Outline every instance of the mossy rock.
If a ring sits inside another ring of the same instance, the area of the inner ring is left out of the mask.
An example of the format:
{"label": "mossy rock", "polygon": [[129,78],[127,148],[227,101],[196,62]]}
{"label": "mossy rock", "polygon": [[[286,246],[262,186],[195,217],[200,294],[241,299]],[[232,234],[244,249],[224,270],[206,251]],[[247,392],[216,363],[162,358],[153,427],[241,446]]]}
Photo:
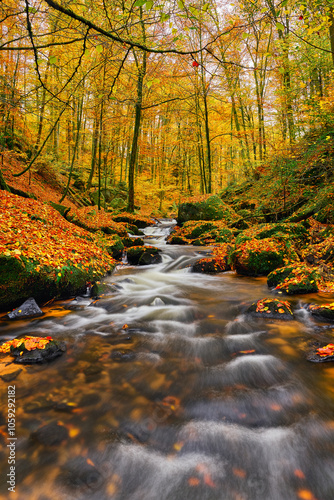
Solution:
{"label": "mossy rock", "polygon": [[134,246],[136,247],[131,247],[127,250],[127,254],[128,262],[133,265],[147,265],[160,263],[162,260],[160,253],[162,251],[158,248],[150,246]]}
{"label": "mossy rock", "polygon": [[318,291],[317,281],[319,277],[316,271],[300,265],[292,265],[277,269],[268,275],[267,281],[268,287],[275,287],[275,290],[280,291],[289,295],[295,294],[314,293]]}
{"label": "mossy rock", "polygon": [[236,240],[236,244],[240,244],[248,240],[255,239],[259,239],[274,238],[280,241],[295,240],[303,241],[303,245],[307,241],[309,237],[308,232],[304,225],[300,223],[291,223],[277,223],[259,224],[243,231],[237,236]]}
{"label": "mossy rock", "polygon": [[[196,227],[189,232],[185,237],[188,239],[195,239],[213,229],[215,229],[215,225],[213,223],[209,222],[204,222],[204,223],[194,226]],[[185,231],[186,227],[186,224],[184,224],[183,228]]]}
{"label": "mossy rock", "polygon": [[192,267],[192,272],[198,273],[211,274],[215,274],[227,271],[231,269],[226,262],[220,259],[213,257],[210,258],[205,258],[201,259],[195,263]]}
{"label": "mossy rock", "polygon": [[231,242],[234,238],[233,232],[226,227],[226,223],[222,221],[195,221],[191,220],[186,222],[182,227],[176,227],[167,240],[167,243],[174,244],[185,244],[190,243],[197,246],[209,245],[215,243],[224,243]]}
{"label": "mossy rock", "polygon": [[66,352],[66,347],[65,343],[53,340],[48,343],[44,349],[37,349],[30,351],[26,350],[20,346],[21,348],[11,349],[11,355],[15,357],[14,362],[18,364],[38,364],[45,363],[51,361],[60,356]]}
{"label": "mossy rock", "polygon": [[135,235],[138,236],[143,234],[142,231],[140,231],[136,225],[132,224],[126,223],[126,227],[129,234]]}
{"label": "mossy rock", "polygon": [[225,220],[230,223],[232,222],[236,222],[239,218],[234,209],[229,206],[220,199],[216,194],[202,201],[188,201],[179,205],[177,220],[179,226],[190,220],[200,221],[201,220],[207,221],[218,220]]}
{"label": "mossy rock", "polygon": [[248,240],[235,248],[230,255],[230,261],[233,267],[237,272],[239,274],[251,276],[266,276],[275,269],[283,266],[287,253],[284,245],[270,238],[266,238],[262,240]]}
{"label": "mossy rock", "polygon": [[334,322],[334,302],[330,303],[321,305],[314,304],[310,304],[307,308],[311,314],[313,316],[321,321],[330,322],[330,323]]}
{"label": "mossy rock", "polygon": [[171,244],[172,245],[187,245],[190,243],[186,238],[179,236],[175,235],[171,235],[168,239],[167,243]]}
{"label": "mossy rock", "polygon": [[124,248],[125,248],[121,238],[117,235],[113,235],[112,237],[108,239],[108,243],[107,250],[109,254],[110,255],[114,258],[118,260],[122,258],[122,256]]}
{"label": "mossy rock", "polygon": [[124,247],[129,248],[135,246],[143,246],[144,244],[144,240],[140,238],[135,238],[125,237],[127,238],[122,238],[122,242],[124,246]]}
{"label": "mossy rock", "polygon": [[290,320],[294,318],[290,302],[282,301],[278,299],[265,298],[259,300],[255,302],[246,310],[246,314],[256,317],[260,317],[266,319],[277,319]]}
{"label": "mossy rock", "polygon": [[206,246],[207,244],[206,240],[199,238],[201,239],[196,239],[192,241],[192,245],[197,246]]}
{"label": "mossy rock", "polygon": [[56,270],[48,266],[43,266],[37,262],[25,258],[17,259],[13,257],[0,256],[0,310],[6,311],[18,306],[23,302],[33,296],[38,303],[44,303],[49,300],[55,298],[68,298],[77,295],[85,294],[87,290],[87,282],[93,283],[103,275],[97,275],[91,267],[81,269],[73,265],[68,265]]}

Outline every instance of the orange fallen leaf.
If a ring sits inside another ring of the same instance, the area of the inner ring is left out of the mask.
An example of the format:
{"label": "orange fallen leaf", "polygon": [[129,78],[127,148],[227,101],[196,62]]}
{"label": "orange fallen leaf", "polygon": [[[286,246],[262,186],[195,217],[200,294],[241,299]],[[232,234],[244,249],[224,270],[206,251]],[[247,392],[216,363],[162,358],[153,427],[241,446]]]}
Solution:
{"label": "orange fallen leaf", "polygon": [[305,476],[303,472],[301,471],[303,470],[297,469],[294,471],[294,475],[300,479],[305,479]]}
{"label": "orange fallen leaf", "polygon": [[299,489],[297,493],[298,498],[299,498],[302,500],[316,500],[313,494],[310,490],[303,489]]}
{"label": "orange fallen leaf", "polygon": [[192,477],[188,479],[188,484],[191,486],[198,486],[200,484],[200,480],[199,479],[195,477]]}
{"label": "orange fallen leaf", "polygon": [[246,476],[246,471],[242,469],[238,468],[233,468],[232,471],[234,475],[240,478],[245,478]]}

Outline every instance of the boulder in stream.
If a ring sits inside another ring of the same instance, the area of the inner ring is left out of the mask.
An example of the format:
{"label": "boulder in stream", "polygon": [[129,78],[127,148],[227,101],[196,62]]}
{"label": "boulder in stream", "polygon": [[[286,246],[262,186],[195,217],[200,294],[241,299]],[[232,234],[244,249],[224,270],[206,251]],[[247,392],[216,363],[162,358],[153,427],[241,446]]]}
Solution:
{"label": "boulder in stream", "polygon": [[270,238],[266,238],[261,240],[254,239],[252,240],[247,240],[239,245],[236,245],[235,249],[231,253],[230,258],[234,268],[237,272],[239,274],[251,276],[266,276],[275,269],[284,265],[284,260],[288,255],[287,249],[283,243]]}
{"label": "boulder in stream", "polygon": [[280,268],[273,271],[268,275],[267,281],[268,287],[273,287],[277,291],[281,291],[288,295],[296,294],[313,293],[317,292],[318,290],[317,280],[320,278],[315,269],[310,269],[304,264],[296,264],[298,263]]}
{"label": "boulder in stream", "polygon": [[315,349],[313,349],[307,354],[306,359],[309,361],[317,363],[329,362],[334,361],[334,344],[330,343],[322,347]]}
{"label": "boulder in stream", "polygon": [[269,319],[292,320],[294,316],[291,308],[291,304],[287,301],[282,301],[278,299],[266,298],[259,300],[255,302],[246,310],[246,314],[256,317],[260,317]]}
{"label": "boulder in stream", "polygon": [[319,305],[315,304],[312,304],[308,305],[307,308],[311,314],[313,316],[317,319],[321,321],[329,322],[333,322],[334,324],[334,302],[330,303],[324,304]]}
{"label": "boulder in stream", "polygon": [[160,254],[161,250],[158,248],[151,246],[135,246],[127,249],[127,256],[129,264],[136,265],[147,265],[160,263],[163,260]]}
{"label": "boulder in stream", "polygon": [[50,337],[42,337],[27,336],[19,338],[3,343],[0,347],[0,353],[9,354],[15,358],[13,362],[20,364],[29,364],[46,363],[62,355],[66,350],[66,346],[64,342],[54,340]]}
{"label": "boulder in stream", "polygon": [[32,298],[27,299],[21,306],[15,309],[6,315],[7,318],[12,320],[16,320],[28,318],[38,317],[44,315],[43,311],[40,309],[34,298],[30,297]]}
{"label": "boulder in stream", "polygon": [[210,274],[214,274],[230,270],[230,268],[227,263],[223,260],[215,257],[205,258],[201,259],[195,263],[192,267],[192,272],[199,273]]}

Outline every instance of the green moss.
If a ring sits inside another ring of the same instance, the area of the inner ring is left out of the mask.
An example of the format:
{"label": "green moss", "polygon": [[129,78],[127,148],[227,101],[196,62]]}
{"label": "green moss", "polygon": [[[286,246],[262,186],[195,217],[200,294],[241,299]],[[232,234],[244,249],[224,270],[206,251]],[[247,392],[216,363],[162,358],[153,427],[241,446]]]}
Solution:
{"label": "green moss", "polygon": [[183,203],[179,206],[177,219],[179,226],[190,220],[203,220],[207,221],[218,220],[225,220],[229,222],[235,222],[239,218],[234,210],[220,199],[218,196],[214,195],[205,200],[197,202],[196,201]]}
{"label": "green moss", "polygon": [[283,266],[284,258],[288,255],[284,245],[270,238],[267,238],[263,240],[248,240],[240,245],[236,245],[229,255],[229,261],[239,274],[253,276],[265,276],[275,269]]}
{"label": "green moss", "polygon": [[82,269],[70,264],[59,269],[54,269],[50,267],[40,265],[37,261],[33,261],[23,258],[21,260],[11,257],[6,257],[0,256],[0,310],[6,311],[18,306],[24,301],[30,297],[34,297],[37,302],[42,303],[54,298],[67,298],[79,294],[86,293],[87,283],[92,283],[102,277],[102,276],[95,273],[93,269],[89,268]]}
{"label": "green moss", "polygon": [[155,247],[149,246],[137,246],[128,248],[127,253],[128,262],[133,265],[147,265],[153,263],[157,263],[161,261],[161,257],[160,254],[161,250]]}
{"label": "green moss", "polygon": [[121,238],[117,235],[113,235],[113,237],[109,239],[109,243],[106,249],[111,256],[116,259],[121,259],[122,255],[124,248],[125,248]]}
{"label": "green moss", "polygon": [[296,265],[292,266],[288,266],[274,271],[268,276],[267,282],[269,287],[275,287],[275,289],[283,292],[289,295],[296,294],[313,293],[318,291],[317,281],[320,277],[316,271],[308,268],[305,266]]}

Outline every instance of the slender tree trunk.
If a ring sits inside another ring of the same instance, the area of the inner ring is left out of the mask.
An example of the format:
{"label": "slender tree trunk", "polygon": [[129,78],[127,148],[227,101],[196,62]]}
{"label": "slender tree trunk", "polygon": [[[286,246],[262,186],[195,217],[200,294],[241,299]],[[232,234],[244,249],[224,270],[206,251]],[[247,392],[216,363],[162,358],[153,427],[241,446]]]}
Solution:
{"label": "slender tree trunk", "polygon": [[129,212],[134,212],[134,178],[138,147],[138,140],[140,132],[142,110],[143,88],[143,83],[146,72],[146,62],[147,56],[146,52],[142,52],[142,63],[140,67],[138,67],[137,95],[135,106],[135,118],[131,151],[129,163],[128,176],[128,206],[127,208]]}

